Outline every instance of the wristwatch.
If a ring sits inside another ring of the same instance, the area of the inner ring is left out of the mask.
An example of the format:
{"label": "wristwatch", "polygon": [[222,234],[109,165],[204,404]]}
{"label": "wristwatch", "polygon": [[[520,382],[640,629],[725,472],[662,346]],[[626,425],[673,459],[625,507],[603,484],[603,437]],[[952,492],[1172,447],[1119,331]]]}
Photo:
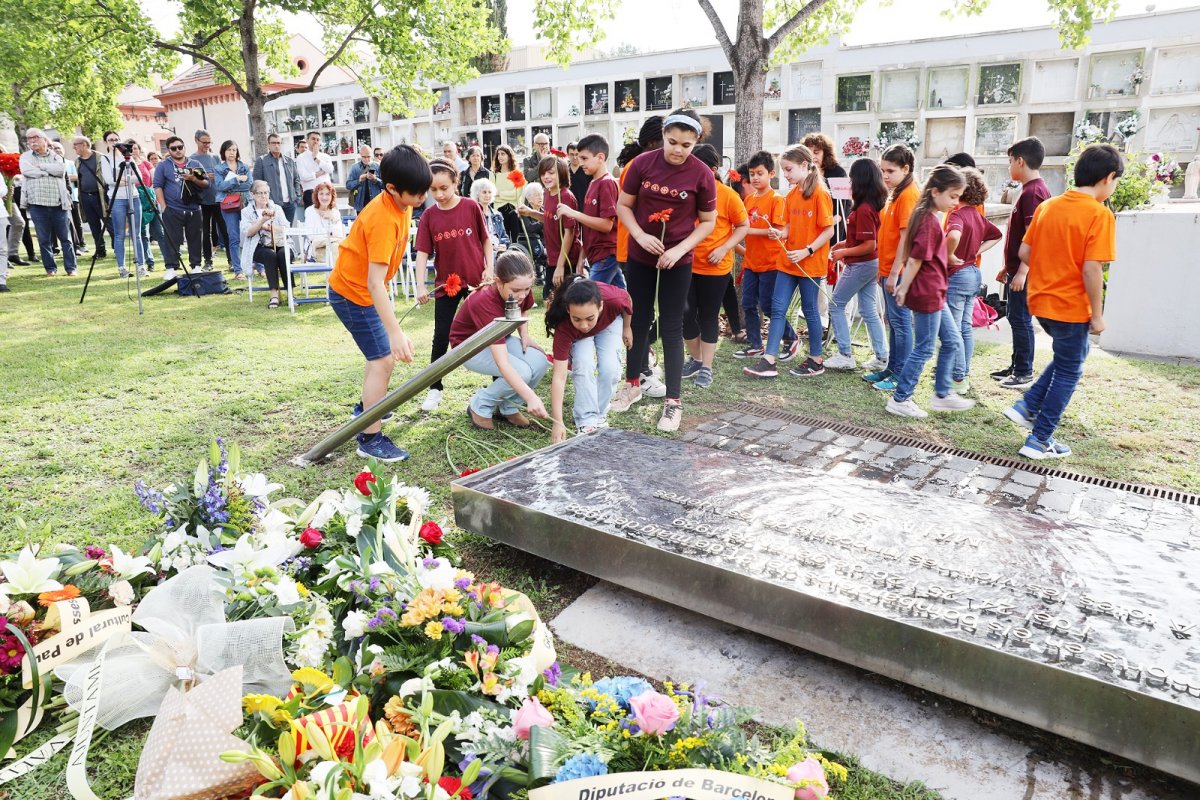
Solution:
{"label": "wristwatch", "polygon": [[815,252],[811,245],[806,247],[807,252],[808,250],[809,257],[810,257],[815,254]]}

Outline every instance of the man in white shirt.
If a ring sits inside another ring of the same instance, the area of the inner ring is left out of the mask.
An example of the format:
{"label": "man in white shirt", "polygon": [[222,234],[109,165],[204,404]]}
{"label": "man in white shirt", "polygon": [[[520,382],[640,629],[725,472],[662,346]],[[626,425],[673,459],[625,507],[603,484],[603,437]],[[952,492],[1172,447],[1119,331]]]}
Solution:
{"label": "man in white shirt", "polygon": [[443,143],[443,154],[444,158],[454,164],[460,174],[466,171],[469,166],[468,161],[462,158],[459,154],[459,148],[457,143],[452,141],[447,141]]}
{"label": "man in white shirt", "polygon": [[321,150],[321,134],[315,131],[310,131],[307,136],[307,150],[299,155],[296,159],[296,171],[301,183],[303,194],[303,205],[305,209],[312,204],[312,191],[319,182],[332,183],[333,168],[332,159]]}

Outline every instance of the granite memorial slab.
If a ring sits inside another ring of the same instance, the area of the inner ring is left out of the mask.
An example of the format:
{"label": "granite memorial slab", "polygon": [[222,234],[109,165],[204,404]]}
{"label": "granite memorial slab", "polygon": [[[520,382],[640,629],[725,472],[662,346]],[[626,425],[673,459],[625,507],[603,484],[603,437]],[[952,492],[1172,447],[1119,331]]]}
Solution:
{"label": "granite memorial slab", "polygon": [[1200,550],[1186,542],[1046,519],[1027,512],[917,492],[904,486],[827,474],[792,465],[611,428],[521,457],[454,482],[453,495],[458,526],[633,590],[1088,744],[1191,781],[1200,783]]}

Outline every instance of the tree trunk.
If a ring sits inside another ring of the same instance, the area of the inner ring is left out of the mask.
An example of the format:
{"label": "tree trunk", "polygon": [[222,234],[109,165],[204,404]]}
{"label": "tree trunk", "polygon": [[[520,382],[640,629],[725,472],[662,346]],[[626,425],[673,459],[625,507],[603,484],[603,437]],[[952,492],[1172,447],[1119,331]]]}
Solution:
{"label": "tree trunk", "polygon": [[265,117],[265,105],[268,99],[263,90],[258,46],[255,35],[255,21],[254,17],[256,0],[244,0],[243,13],[237,22],[242,49],[245,78],[243,97],[247,105],[254,159],[268,152],[267,139],[268,135]]}
{"label": "tree trunk", "polygon": [[[735,156],[734,167],[743,164],[756,152],[762,149],[763,139],[764,105],[764,77],[758,66],[765,63],[765,59],[756,55],[748,54],[741,63],[744,67],[734,69],[736,88],[734,152]],[[743,43],[739,41],[739,48],[743,48]]]}
{"label": "tree trunk", "polygon": [[266,95],[261,90],[252,94],[248,92],[244,99],[246,103],[249,118],[250,132],[253,154],[249,160],[255,159],[268,152],[268,132],[265,117],[265,107],[267,100]]}

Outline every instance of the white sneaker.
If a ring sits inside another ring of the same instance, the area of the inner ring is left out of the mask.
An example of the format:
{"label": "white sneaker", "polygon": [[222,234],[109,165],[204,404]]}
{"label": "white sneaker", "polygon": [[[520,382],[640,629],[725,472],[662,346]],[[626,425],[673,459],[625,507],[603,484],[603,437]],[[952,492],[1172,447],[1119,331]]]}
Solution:
{"label": "white sneaker", "polygon": [[902,402],[897,402],[893,397],[888,400],[886,407],[887,412],[891,413],[898,416],[921,419],[927,417],[928,413],[921,409],[912,399]]}
{"label": "white sneaker", "polygon": [[874,357],[861,366],[867,372],[877,372],[887,368],[887,361],[879,359],[878,357]]}
{"label": "white sneaker", "polygon": [[827,369],[842,370],[853,370],[857,368],[857,363],[852,356],[843,355],[840,352],[824,360],[824,365]]}
{"label": "white sneaker", "polygon": [[431,389],[420,407],[421,411],[432,413],[440,407],[443,393],[441,390]]}
{"label": "white sneaker", "polygon": [[144,265],[140,265],[136,268],[137,272],[137,275],[139,278],[146,277],[147,273],[147,269]]}
{"label": "white sneaker", "polygon": [[167,281],[175,279],[177,276],[176,270],[172,269],[167,269],[164,271],[163,280]]}
{"label": "white sneaker", "polygon": [[677,401],[664,403],[662,414],[657,424],[658,431],[671,432],[677,431],[680,425],[682,414],[682,405]]}
{"label": "white sneaker", "polygon": [[617,394],[611,402],[609,410],[613,412],[625,412],[635,403],[642,399],[642,390],[637,386],[626,383]]}
{"label": "white sneaker", "polygon": [[666,387],[659,377],[652,374],[641,378],[641,393],[647,397],[656,398],[663,398],[666,394]]}
{"label": "white sneaker", "polygon": [[976,401],[971,399],[965,398],[952,391],[946,397],[940,397],[935,394],[931,400],[931,409],[935,411],[944,412],[964,411],[974,407]]}

